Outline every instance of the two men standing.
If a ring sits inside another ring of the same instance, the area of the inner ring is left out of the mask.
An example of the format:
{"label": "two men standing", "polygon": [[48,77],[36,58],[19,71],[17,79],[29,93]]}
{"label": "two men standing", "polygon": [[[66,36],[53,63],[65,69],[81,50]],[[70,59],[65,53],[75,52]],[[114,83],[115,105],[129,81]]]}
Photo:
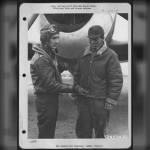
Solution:
{"label": "two men standing", "polygon": [[79,113],[77,122],[76,127],[76,133],[78,138],[92,138],[92,133],[93,127],[95,130],[95,134],[97,138],[104,138],[104,132],[108,119],[109,113],[109,109],[112,109],[113,106],[117,104],[117,100],[120,94],[122,86],[122,75],[119,61],[115,52],[109,48],[104,40],[104,30],[99,26],[94,26],[89,29],[88,33],[89,41],[90,45],[85,51],[83,55],[80,59],[76,69],[73,75],[75,80],[73,86],[66,85],[61,82],[61,78],[59,69],[61,64],[58,63],[56,55],[57,47],[59,40],[59,32],[55,25],[49,25],[40,30],[40,34],[41,46],[32,48],[35,52],[31,62],[31,75],[33,83],[35,89],[36,101],[36,105],[38,114],[38,118],[39,138],[54,138],[55,132],[56,123],[58,111],[58,96],[60,92],[66,92],[70,93],[74,92],[78,93],[78,107]]}

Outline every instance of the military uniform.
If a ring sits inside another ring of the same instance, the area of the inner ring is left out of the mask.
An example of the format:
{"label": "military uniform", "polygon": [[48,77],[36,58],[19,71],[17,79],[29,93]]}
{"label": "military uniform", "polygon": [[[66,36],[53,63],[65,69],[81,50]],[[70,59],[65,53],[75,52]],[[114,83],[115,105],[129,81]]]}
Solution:
{"label": "military uniform", "polygon": [[[75,86],[79,86],[82,87],[88,91],[88,95],[79,95],[78,98],[78,104],[77,102],[78,110],[78,117],[76,127],[76,133],[78,138],[91,138],[93,129],[95,129],[95,132],[96,138],[104,138],[104,134],[106,125],[109,119],[109,110],[105,109],[105,104],[106,102],[116,106],[117,102],[117,101],[121,91],[123,80],[121,69],[117,54],[111,49],[107,47],[107,45],[105,41],[103,45],[94,55],[91,51],[90,47],[87,47],[82,57],[80,58],[75,72],[74,71]],[[95,32],[94,35],[99,33]]]}
{"label": "military uniform", "polygon": [[[39,133],[39,138],[54,138],[56,125],[58,110],[58,101],[59,93],[62,92],[72,92],[72,87],[68,85],[62,84],[62,83],[57,60],[55,53],[53,53],[51,49],[45,49],[41,46],[34,46],[33,49],[35,52],[34,56],[32,58],[30,67],[32,80],[34,86],[36,99],[37,116]],[[56,32],[54,28],[50,26],[51,27],[47,26],[49,27],[42,29],[41,37],[41,41],[46,42],[44,41],[48,39],[53,35],[58,33]],[[51,28],[53,28],[52,32]]]}

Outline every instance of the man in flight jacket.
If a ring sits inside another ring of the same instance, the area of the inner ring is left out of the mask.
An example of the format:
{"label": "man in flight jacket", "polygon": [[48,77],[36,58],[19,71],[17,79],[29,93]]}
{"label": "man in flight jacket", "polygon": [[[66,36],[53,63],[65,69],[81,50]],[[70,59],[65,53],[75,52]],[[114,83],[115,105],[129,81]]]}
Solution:
{"label": "man in flight jacket", "polygon": [[123,81],[122,73],[119,60],[117,54],[111,49],[107,45],[104,39],[104,31],[101,26],[95,25],[90,28],[88,32],[89,46],[85,50],[83,56],[79,60],[79,62],[74,73],[75,87],[78,88],[83,88],[88,91],[88,95],[80,94],[78,97],[78,109],[79,113],[76,125],[76,134],[78,138],[92,138],[92,132],[94,128],[96,137],[97,138],[104,138],[104,133],[105,129],[109,116],[109,110],[113,108],[113,106],[117,105],[117,101],[120,95],[122,87]]}
{"label": "man in flight jacket", "polygon": [[[40,31],[40,37],[41,45],[39,46],[34,46],[33,49],[35,52],[34,56],[32,58],[30,67],[32,80],[34,86],[36,98],[36,106],[38,115],[37,118],[38,120],[39,138],[54,138],[55,134],[56,123],[58,111],[58,97],[60,92],[66,92],[64,93],[72,92],[74,91],[72,86],[70,85],[63,84],[61,80],[61,77],[59,69],[60,68],[57,59],[56,55],[58,43],[59,43],[59,32],[57,26],[53,24],[49,25],[47,25],[43,28]],[[83,91],[84,93],[84,88]]]}

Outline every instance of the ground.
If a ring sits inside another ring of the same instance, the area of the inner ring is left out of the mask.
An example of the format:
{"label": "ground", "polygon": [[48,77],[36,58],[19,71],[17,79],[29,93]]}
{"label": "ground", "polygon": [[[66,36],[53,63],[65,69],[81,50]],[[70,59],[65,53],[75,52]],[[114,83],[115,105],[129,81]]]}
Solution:
{"label": "ground", "polygon": [[[117,136],[121,135],[124,136],[128,136],[128,80],[127,76],[124,76],[123,88],[119,99],[118,104],[111,112],[110,119],[110,121],[107,128],[106,133],[109,137],[109,135]],[[56,130],[55,137],[56,138],[76,138],[75,131],[75,126],[77,115],[77,109],[76,105],[71,97],[66,95],[62,95],[61,97],[60,95],[59,108],[59,112]],[[30,85],[29,89],[28,110],[29,114],[28,129],[28,137],[34,139],[35,137],[36,139],[38,135],[37,122],[37,115],[35,107],[35,98],[34,96],[32,87]]]}

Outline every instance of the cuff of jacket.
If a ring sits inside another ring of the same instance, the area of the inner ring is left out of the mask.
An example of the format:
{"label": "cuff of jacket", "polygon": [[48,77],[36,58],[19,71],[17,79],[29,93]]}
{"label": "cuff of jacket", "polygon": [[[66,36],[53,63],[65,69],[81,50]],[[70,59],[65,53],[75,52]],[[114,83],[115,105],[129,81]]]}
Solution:
{"label": "cuff of jacket", "polygon": [[113,105],[117,105],[117,101],[113,99],[109,98],[106,98],[106,102],[112,104]]}

